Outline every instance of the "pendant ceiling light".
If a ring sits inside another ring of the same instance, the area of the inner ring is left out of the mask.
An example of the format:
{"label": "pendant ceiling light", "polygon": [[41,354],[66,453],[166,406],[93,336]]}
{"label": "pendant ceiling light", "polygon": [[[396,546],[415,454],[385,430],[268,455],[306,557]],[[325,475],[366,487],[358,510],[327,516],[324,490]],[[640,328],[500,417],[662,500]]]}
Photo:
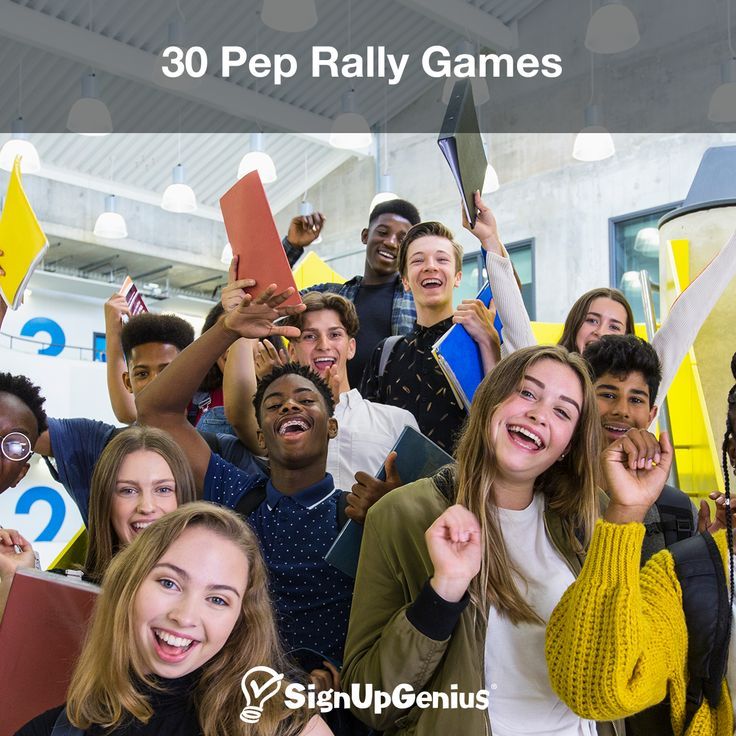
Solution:
{"label": "pendant ceiling light", "polygon": [[72,132],[88,136],[103,136],[112,133],[113,127],[110,112],[106,105],[99,97],[96,74],[92,72],[83,75],[81,83],[82,93],[79,99],[72,105],[67,118],[67,128]]}
{"label": "pendant ceiling light", "polygon": [[37,150],[24,131],[23,119],[20,117],[13,121],[11,138],[0,148],[0,168],[11,172],[16,156],[21,156],[21,173],[30,174],[37,172],[41,167],[40,158]]}
{"label": "pendant ceiling light", "polygon": [[94,234],[99,237],[110,239],[117,239],[126,238],[128,234],[125,220],[122,215],[116,212],[116,199],[114,195],[108,195],[105,200],[105,211],[98,216],[94,228]]}
{"label": "pendant ceiling light", "polygon": [[585,126],[576,136],[573,149],[573,157],[578,160],[588,162],[603,160],[615,155],[615,146],[611,135],[602,123],[602,116],[598,105],[589,105],[585,111]]}
{"label": "pendant ceiling light", "polygon": [[351,90],[342,96],[342,112],[334,121],[328,142],[335,148],[351,150],[361,150],[367,148],[372,144],[373,138],[369,125],[365,118],[358,112],[355,99],[355,92]]}
{"label": "pendant ceiling light", "polygon": [[315,26],[318,19],[314,0],[264,0],[261,15],[262,20],[264,24],[277,31],[294,33],[307,31]]}
{"label": "pendant ceiling light", "polygon": [[277,180],[277,174],[275,165],[270,155],[265,152],[264,137],[263,133],[252,133],[250,137],[250,151],[244,155],[239,164],[237,178],[240,179],[246,174],[252,171],[258,171],[261,180],[264,184],[273,182]]}
{"label": "pendant ceiling light", "polygon": [[630,9],[618,0],[604,0],[604,4],[591,16],[588,25],[585,40],[585,46],[591,52],[601,54],[613,54],[626,51],[636,46],[640,39],[637,20]]}
{"label": "pendant ceiling light", "polygon": [[196,195],[191,187],[185,183],[184,168],[180,162],[173,168],[172,175],[172,182],[165,190],[162,198],[161,207],[165,210],[177,213],[190,213],[196,211],[197,207]]}

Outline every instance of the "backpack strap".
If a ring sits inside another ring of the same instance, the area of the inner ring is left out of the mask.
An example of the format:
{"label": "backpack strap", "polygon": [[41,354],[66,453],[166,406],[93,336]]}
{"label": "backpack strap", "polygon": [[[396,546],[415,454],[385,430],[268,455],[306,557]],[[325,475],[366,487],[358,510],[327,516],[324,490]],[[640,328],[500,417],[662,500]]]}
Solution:
{"label": "backpack strap", "polygon": [[655,504],[660,515],[660,522],[646,525],[648,534],[660,532],[664,535],[665,546],[668,547],[676,542],[689,538],[695,533],[692,505],[688,495],[669,485],[665,485],[663,490]]}
{"label": "backpack strap", "polygon": [[50,736],[83,736],[84,731],[72,725],[69,720],[67,715],[66,706],[64,706],[57,717]]}
{"label": "backpack strap", "polygon": [[688,633],[688,683],[686,697],[686,729],[705,697],[711,708],[716,708],[720,700],[723,679],[726,673],[730,637],[731,611],[728,587],[719,550],[711,535],[705,532],[673,545],[669,550],[675,562],[675,570],[681,586],[683,607]]}
{"label": "backpack strap", "polygon": [[260,483],[247,492],[237,503],[234,510],[243,517],[247,517],[257,509],[266,499],[266,482]]}
{"label": "backpack strap", "polygon": [[382,378],[385,372],[388,363],[394,349],[398,341],[402,339],[403,335],[393,335],[388,337],[384,340],[378,368],[378,377]]}

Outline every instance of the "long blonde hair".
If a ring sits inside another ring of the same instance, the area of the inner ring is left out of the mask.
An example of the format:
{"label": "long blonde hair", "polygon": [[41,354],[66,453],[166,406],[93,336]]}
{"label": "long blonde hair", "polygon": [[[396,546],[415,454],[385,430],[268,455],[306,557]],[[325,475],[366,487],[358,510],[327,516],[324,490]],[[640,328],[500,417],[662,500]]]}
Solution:
{"label": "long blonde hair", "polygon": [[199,724],[204,736],[232,735],[285,736],[298,733],[309,720],[309,712],[287,710],[279,698],[271,698],[264,706],[263,715],[257,725],[244,724],[239,717],[242,701],[241,678],[252,666],[265,665],[281,673],[289,673],[291,669],[281,647],[268,590],[266,569],[255,534],[244,520],[232,511],[204,502],[193,502],[167,514],[142,532],[114,558],[105,576],[85,644],[72,677],[67,699],[67,713],[72,724],[85,730],[94,724],[109,728],[117,726],[129,715],[145,723],[154,712],[138,684],[157,687],[153,678],[146,673],[135,644],[134,623],[131,613],[140,586],[166,551],[187,528],[198,527],[210,530],[239,547],[247,561],[248,580],[239,618],[223,648],[204,665],[194,695]]}
{"label": "long blonde hair", "polygon": [[147,450],[159,454],[168,464],[173,476],[178,505],[196,500],[196,489],[191,468],[184,453],[171,436],[162,430],[148,427],[133,426],[125,429],[114,437],[103,450],[94,469],[91,483],[88,526],[89,542],[84,567],[85,575],[98,584],[120,545],[111,524],[111,508],[120,468],[125,458],[130,454],[139,450]]}
{"label": "long blonde hair", "polygon": [[481,384],[475,394],[469,417],[457,447],[457,501],[476,515],[480,522],[483,542],[481,570],[470,586],[471,598],[484,620],[491,605],[517,625],[521,622],[536,623],[542,621],[525,600],[514,581],[514,569],[509,559],[498,518],[493,486],[497,469],[494,450],[489,440],[491,420],[499,405],[519,388],[519,384],[530,367],[541,360],[552,360],[572,368],[580,381],[583,393],[581,413],[566,456],[535,479],[534,490],[544,494],[547,506],[559,515],[572,549],[581,553],[589,542],[597,514],[596,479],[598,456],[600,449],[600,419],[597,413],[592,386],[584,359],[558,346],[535,346],[518,350],[500,362]]}

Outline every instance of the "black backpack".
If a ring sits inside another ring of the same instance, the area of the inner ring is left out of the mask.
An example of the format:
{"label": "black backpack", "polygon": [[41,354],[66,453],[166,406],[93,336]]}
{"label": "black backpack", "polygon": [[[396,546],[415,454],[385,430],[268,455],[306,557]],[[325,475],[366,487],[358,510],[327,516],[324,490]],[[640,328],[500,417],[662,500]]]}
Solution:
{"label": "black backpack", "polygon": [[[688,633],[688,682],[686,696],[686,710],[685,731],[705,698],[713,709],[720,703],[722,684],[726,671],[730,639],[731,611],[729,591],[721,555],[715,542],[708,531],[673,544],[668,550],[673,556],[676,572],[682,591],[682,602]],[[668,697],[659,704],[626,720],[627,736],[673,736]]]}
{"label": "black backpack", "polygon": [[695,532],[692,503],[686,494],[670,485],[665,485],[658,499],[655,503],[660,516],[660,521],[645,525],[647,534],[663,533],[665,542],[665,546],[669,548],[673,544],[691,537]]}

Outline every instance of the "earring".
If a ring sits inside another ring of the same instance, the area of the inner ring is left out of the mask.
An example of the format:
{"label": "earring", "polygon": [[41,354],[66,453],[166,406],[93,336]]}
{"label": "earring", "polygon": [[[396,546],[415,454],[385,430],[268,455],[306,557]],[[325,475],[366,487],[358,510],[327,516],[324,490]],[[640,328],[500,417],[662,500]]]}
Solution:
{"label": "earring", "polygon": [[562,453],[558,459],[558,462],[560,462],[566,457],[566,453]]}

